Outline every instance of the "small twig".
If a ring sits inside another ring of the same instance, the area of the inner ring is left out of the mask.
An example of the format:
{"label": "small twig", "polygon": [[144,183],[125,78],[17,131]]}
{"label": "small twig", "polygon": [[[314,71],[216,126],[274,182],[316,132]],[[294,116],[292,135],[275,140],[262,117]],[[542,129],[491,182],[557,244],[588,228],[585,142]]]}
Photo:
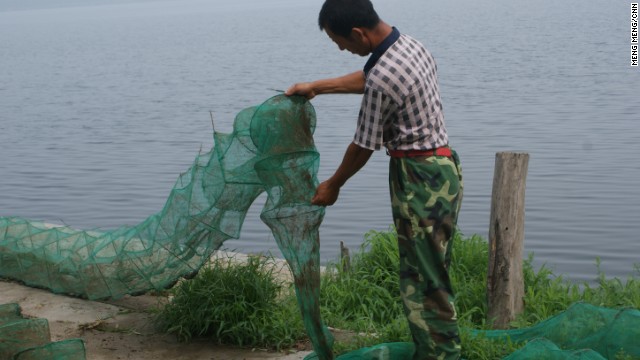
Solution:
{"label": "small twig", "polygon": [[104,323],[104,319],[99,319],[91,323],[78,324],[78,328],[83,331],[95,329],[99,327]]}
{"label": "small twig", "polygon": [[214,124],[213,115],[212,111],[209,111],[212,125],[212,129],[215,134],[215,128]]}

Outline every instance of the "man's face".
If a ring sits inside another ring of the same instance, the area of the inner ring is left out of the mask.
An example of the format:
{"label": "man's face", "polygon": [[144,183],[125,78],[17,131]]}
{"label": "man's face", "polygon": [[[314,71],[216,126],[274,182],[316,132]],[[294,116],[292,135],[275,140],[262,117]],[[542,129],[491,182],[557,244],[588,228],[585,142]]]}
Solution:
{"label": "man's face", "polygon": [[341,51],[346,50],[354,54],[362,56],[366,56],[370,54],[371,50],[370,43],[367,38],[355,29],[352,32],[349,37],[345,37],[335,34],[327,28],[324,30],[334,43],[338,46]]}

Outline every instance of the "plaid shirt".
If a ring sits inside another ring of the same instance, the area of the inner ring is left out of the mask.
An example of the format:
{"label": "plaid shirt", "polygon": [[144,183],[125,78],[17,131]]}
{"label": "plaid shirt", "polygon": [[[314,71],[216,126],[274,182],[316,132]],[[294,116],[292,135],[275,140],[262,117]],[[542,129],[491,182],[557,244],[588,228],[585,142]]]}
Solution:
{"label": "plaid shirt", "polygon": [[373,150],[378,150],[385,146],[390,149],[403,150],[426,150],[448,145],[448,138],[445,126],[436,73],[436,64],[432,56],[424,46],[416,40],[399,32],[394,27],[394,32],[374,51],[365,68],[365,88],[357,125],[357,129],[353,142],[361,147]]}

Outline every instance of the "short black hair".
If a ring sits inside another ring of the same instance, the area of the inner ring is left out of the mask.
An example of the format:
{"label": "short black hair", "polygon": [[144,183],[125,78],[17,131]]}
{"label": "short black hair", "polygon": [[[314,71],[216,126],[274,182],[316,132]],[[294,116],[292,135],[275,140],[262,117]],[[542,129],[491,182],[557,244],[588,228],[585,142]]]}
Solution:
{"label": "short black hair", "polygon": [[369,29],[373,28],[379,23],[380,19],[373,6],[370,0],[326,0],[321,9],[319,16],[318,23],[321,30],[327,28],[334,34],[344,37],[349,37],[354,27],[361,27]]}

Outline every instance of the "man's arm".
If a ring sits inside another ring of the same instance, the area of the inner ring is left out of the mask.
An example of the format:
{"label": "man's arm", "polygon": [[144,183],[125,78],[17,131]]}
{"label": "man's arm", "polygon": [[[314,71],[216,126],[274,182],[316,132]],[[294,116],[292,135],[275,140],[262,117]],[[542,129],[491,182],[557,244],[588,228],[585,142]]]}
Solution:
{"label": "man's arm", "polygon": [[341,164],[336,171],[333,176],[319,185],[311,202],[315,205],[329,206],[335,203],[338,197],[340,189],[346,182],[349,178],[359,171],[367,162],[374,151],[363,148],[351,142],[347,149]]}
{"label": "man's arm", "polygon": [[317,95],[323,94],[342,93],[354,93],[361,94],[364,92],[365,76],[363,71],[361,70],[339,77],[319,80],[311,82],[299,83],[293,85],[284,93],[287,95],[300,95],[304,96],[308,99],[311,99]]}

